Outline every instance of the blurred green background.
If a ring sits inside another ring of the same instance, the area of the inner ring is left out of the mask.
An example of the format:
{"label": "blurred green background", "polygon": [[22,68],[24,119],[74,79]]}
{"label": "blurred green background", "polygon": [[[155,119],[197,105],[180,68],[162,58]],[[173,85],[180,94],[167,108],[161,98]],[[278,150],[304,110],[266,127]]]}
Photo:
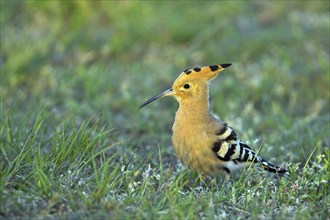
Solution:
{"label": "blurred green background", "polygon": [[[115,152],[132,160],[132,164],[142,162],[158,166],[158,146],[160,146],[164,164],[176,166],[177,162],[171,147],[171,130],[177,103],[168,97],[139,110],[139,105],[147,99],[169,87],[182,70],[199,66],[227,63],[234,64],[211,83],[211,110],[235,128],[240,136],[256,149],[263,145],[262,152],[265,157],[279,163],[305,163],[317,145],[313,160],[330,146],[329,134],[330,130],[329,102],[330,96],[329,56],[330,36],[329,1],[163,1],[159,2],[121,1],[11,1],[1,0],[1,50],[0,59],[1,81],[1,126],[6,125],[1,130],[2,154],[5,150],[9,154],[0,158],[13,161],[26,137],[39,117],[43,120],[40,146],[46,152],[51,146],[51,139],[59,130],[64,131],[79,127],[85,120],[90,120],[89,129],[93,130],[93,125],[113,129],[105,138],[107,143],[99,147],[117,144]],[[9,155],[12,144],[18,147]],[[7,161],[1,164],[6,167]]]}
{"label": "blurred green background", "polygon": [[14,127],[19,127],[22,121],[35,117],[43,109],[49,120],[49,125],[79,123],[89,117],[102,118],[102,122],[117,130],[123,141],[154,144],[159,143],[170,145],[170,130],[177,104],[172,100],[163,100],[139,111],[138,106],[149,97],[169,87],[182,70],[199,66],[230,62],[234,65],[212,83],[211,90],[212,110],[224,120],[229,121],[246,140],[248,134],[253,138],[261,137],[269,138],[273,135],[279,138],[267,144],[289,147],[294,151],[303,147],[310,151],[316,143],[305,143],[304,136],[309,135],[307,131],[301,131],[302,137],[294,137],[289,144],[285,139],[291,129],[310,129],[313,135],[318,135],[329,127],[329,1],[299,1],[277,2],[256,1],[248,2],[232,1],[210,2],[149,2],[127,1],[117,2],[93,1],[1,1],[1,121],[10,118]]}

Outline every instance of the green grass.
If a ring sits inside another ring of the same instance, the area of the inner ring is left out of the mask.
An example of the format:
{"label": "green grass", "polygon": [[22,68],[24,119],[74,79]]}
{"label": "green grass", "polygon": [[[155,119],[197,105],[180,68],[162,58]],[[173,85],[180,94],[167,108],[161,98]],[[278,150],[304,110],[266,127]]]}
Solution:
{"label": "green grass", "polygon": [[[62,3],[55,1],[0,1],[1,43],[0,66],[1,73],[0,156],[1,185],[0,216],[5,219],[97,219],[328,219],[330,214],[329,180],[330,174],[330,75],[329,68],[330,46],[329,1],[249,2],[230,1],[212,2],[103,2],[75,1]],[[241,137],[270,161],[280,165],[285,164],[292,174],[279,178],[254,166],[232,175],[230,187],[225,187],[221,177],[200,182],[197,174],[184,168],[177,160],[171,146],[171,129],[177,104],[169,98],[163,99],[141,110],[137,107],[148,98],[168,88],[181,71],[187,68],[229,62],[234,64],[211,83],[211,109],[222,119],[230,123]]]}

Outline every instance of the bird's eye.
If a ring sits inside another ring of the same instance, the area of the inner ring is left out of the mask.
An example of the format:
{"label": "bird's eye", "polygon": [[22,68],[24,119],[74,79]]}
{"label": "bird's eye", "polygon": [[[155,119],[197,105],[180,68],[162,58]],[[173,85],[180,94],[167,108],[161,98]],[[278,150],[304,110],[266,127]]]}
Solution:
{"label": "bird's eye", "polygon": [[184,88],[187,89],[191,88],[190,87],[190,85],[188,84],[184,84]]}

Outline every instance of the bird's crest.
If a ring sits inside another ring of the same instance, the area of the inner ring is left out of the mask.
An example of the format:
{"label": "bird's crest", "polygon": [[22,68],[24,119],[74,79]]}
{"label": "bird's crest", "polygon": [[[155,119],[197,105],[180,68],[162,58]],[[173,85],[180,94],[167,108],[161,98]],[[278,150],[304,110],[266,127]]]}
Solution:
{"label": "bird's crest", "polygon": [[218,65],[213,65],[200,67],[196,67],[191,69],[187,69],[181,73],[181,74],[178,78],[189,76],[189,78],[205,78],[208,80],[210,80],[216,77],[219,72],[232,65],[230,64],[216,64]]}

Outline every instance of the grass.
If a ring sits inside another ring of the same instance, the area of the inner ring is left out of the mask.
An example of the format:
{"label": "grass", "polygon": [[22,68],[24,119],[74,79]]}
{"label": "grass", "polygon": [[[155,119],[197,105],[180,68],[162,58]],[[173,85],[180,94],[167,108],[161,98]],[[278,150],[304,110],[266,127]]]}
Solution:
{"label": "grass", "polygon": [[[330,168],[329,135],[330,131],[329,14],[330,5],[327,1],[251,2],[164,2],[160,3],[128,1],[124,2],[100,2],[78,1],[62,3],[55,1],[1,1],[0,14],[1,34],[1,48],[0,67],[1,73],[0,156],[1,186],[0,214],[3,219],[97,219],[268,219],[328,219],[330,214],[329,180]],[[148,98],[169,87],[180,71],[191,67],[228,62],[234,64],[211,84],[211,110],[236,128],[239,135],[269,160],[279,165],[285,164],[292,174],[279,178],[254,166],[233,175],[230,186],[226,188],[221,177],[201,182],[196,174],[186,169],[177,161],[171,146],[171,127],[177,106],[174,100],[166,99],[156,102],[141,111],[137,107]]]}

